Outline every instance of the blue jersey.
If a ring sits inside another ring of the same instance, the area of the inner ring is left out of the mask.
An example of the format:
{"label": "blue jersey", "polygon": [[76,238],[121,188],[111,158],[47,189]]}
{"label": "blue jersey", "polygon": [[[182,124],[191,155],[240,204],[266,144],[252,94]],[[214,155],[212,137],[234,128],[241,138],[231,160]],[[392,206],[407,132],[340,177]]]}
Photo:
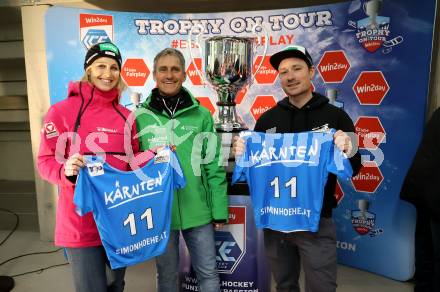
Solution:
{"label": "blue jersey", "polygon": [[160,152],[150,161],[145,166],[134,171],[120,171],[101,161],[96,157],[86,156],[86,166],[81,169],[78,178],[74,196],[74,202],[77,207],[77,212],[82,215],[92,211],[104,247],[112,269],[133,265],[147,260],[164,252],[168,241],[171,217],[171,212],[174,189],[184,187],[185,180],[176,156],[172,151],[167,148]]}
{"label": "blue jersey", "polygon": [[352,177],[352,169],[348,159],[333,143],[333,135],[335,131],[333,129],[323,132],[307,132],[283,134],[267,134],[247,131],[242,135],[246,142],[245,153],[237,160],[233,175],[232,183],[238,181],[247,180],[249,186],[257,228],[269,228],[274,230],[287,232],[300,231],[309,231],[316,232],[318,229],[324,193],[324,189],[329,172],[336,174],[339,178],[346,179]]}

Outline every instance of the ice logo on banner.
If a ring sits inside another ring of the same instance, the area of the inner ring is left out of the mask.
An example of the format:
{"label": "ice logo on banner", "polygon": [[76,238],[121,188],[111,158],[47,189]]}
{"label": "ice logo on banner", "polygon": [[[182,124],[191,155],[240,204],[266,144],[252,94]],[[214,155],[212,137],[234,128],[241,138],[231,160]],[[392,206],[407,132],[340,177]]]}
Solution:
{"label": "ice logo on banner", "polygon": [[372,53],[376,52],[379,48],[383,47],[382,52],[385,54],[390,53],[393,47],[403,42],[403,37],[399,36],[389,39],[390,35],[390,17],[380,16],[379,13],[382,8],[383,0],[368,0],[363,3],[362,8],[367,17],[356,21],[349,21],[348,25],[355,29],[356,33],[355,35],[359,42],[367,51]]}
{"label": "ice logo on banner", "polygon": [[83,45],[87,48],[91,47],[95,44],[105,42],[111,42],[111,41],[105,30],[97,29],[89,29],[86,34],[82,40]]}
{"label": "ice logo on banner", "polygon": [[215,234],[216,249],[217,255],[216,257],[217,261],[217,267],[219,271],[229,273],[227,272],[232,272],[235,267],[237,260],[241,255],[242,251],[231,233],[226,231],[217,231]]}
{"label": "ice logo on banner", "polygon": [[369,233],[373,228],[375,224],[376,215],[374,213],[368,212],[369,206],[369,201],[363,199],[358,201],[358,206],[359,210],[354,210],[352,211],[351,220],[353,226],[356,232],[361,235],[365,235]]}
{"label": "ice logo on banner", "polygon": [[246,252],[245,233],[246,208],[239,206],[229,206],[229,222],[227,226],[215,232],[216,252],[217,268],[220,273],[232,274],[241,261]]}
{"label": "ice logo on banner", "polygon": [[80,14],[80,40],[87,50],[95,44],[103,42],[113,42],[113,17],[110,15],[88,14]]}

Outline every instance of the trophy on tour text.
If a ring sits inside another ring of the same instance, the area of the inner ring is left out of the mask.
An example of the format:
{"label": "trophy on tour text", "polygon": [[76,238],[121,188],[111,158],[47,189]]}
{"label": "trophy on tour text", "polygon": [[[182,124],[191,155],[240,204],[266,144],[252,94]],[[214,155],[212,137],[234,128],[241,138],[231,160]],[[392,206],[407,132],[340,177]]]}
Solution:
{"label": "trophy on tour text", "polygon": [[[235,101],[237,93],[246,86],[251,84],[255,76],[259,70],[265,58],[267,49],[267,33],[262,25],[256,24],[252,30],[257,37],[216,36],[205,39],[204,67],[206,76],[205,79],[197,66],[195,66],[197,72],[201,79],[204,85],[206,79],[218,95],[219,118],[215,125],[216,129],[221,132],[237,132],[247,128],[237,119],[237,115],[235,107],[236,103]],[[252,75],[252,68],[256,50],[263,42],[262,40],[258,41],[258,37],[256,30],[259,26],[265,35],[265,42],[264,50],[261,61]],[[196,25],[191,29],[188,39],[191,61],[195,65],[194,59],[192,53],[192,35],[194,30],[197,29],[198,33],[195,41],[201,56],[203,56],[202,48],[199,39],[205,28],[201,25]]]}

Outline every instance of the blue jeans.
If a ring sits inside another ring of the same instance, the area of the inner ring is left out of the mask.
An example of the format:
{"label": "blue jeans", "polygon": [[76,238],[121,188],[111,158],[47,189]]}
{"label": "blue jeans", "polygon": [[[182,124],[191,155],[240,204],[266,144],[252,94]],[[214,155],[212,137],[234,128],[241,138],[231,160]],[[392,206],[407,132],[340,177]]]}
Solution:
{"label": "blue jeans", "polygon": [[[216,255],[214,235],[214,229],[211,223],[209,224],[181,231],[186,244],[188,248],[191,259],[192,266],[196,274],[200,292],[220,292],[220,281],[216,266]],[[175,292],[179,291],[178,283],[179,261],[179,235],[180,231],[172,229],[166,251],[163,255],[156,257],[157,276],[158,292]]]}
{"label": "blue jeans", "polygon": [[97,247],[73,248],[65,248],[67,257],[72,269],[74,284],[76,292],[123,292],[125,283],[124,280],[125,272],[125,268],[121,268],[113,270],[110,268],[108,259],[102,246],[95,246]]}

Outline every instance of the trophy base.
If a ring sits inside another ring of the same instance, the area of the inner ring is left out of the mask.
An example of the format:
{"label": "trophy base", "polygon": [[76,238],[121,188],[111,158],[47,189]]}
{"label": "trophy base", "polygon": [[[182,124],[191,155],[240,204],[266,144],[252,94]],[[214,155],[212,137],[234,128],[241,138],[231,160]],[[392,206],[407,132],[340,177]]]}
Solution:
{"label": "trophy base", "polygon": [[237,122],[233,122],[231,123],[215,123],[215,128],[217,131],[218,132],[239,132],[244,130],[248,130],[249,129],[245,126]]}
{"label": "trophy base", "polygon": [[243,130],[247,130],[248,129],[245,125],[237,115],[235,106],[228,105],[223,103],[217,103],[219,106],[219,116],[217,121],[214,126],[218,132],[239,132]]}

